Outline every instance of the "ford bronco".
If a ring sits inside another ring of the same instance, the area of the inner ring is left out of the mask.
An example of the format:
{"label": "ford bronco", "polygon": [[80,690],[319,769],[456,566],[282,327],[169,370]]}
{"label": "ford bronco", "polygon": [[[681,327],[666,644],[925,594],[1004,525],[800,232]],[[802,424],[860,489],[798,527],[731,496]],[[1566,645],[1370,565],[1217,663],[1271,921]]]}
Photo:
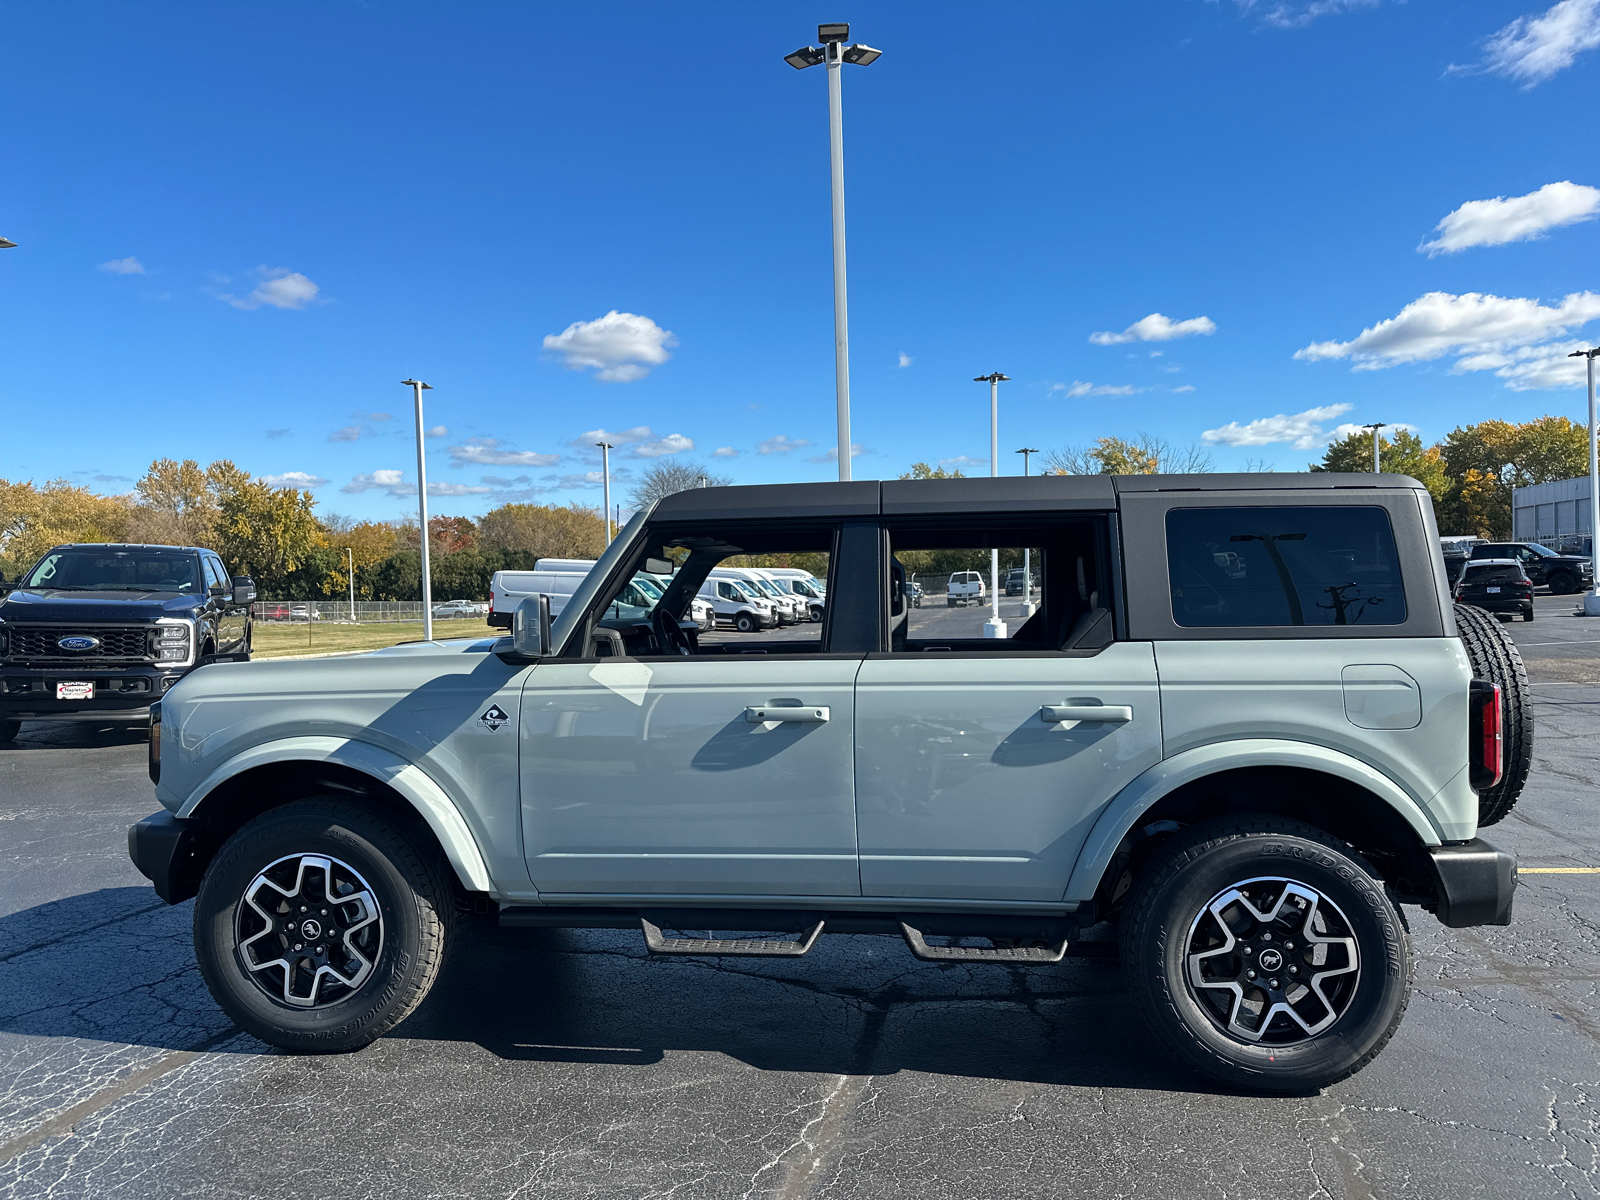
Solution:
{"label": "ford bronco", "polygon": [[[914,956],[935,963],[1044,965],[1118,946],[1132,996],[1162,1041],[1199,1071],[1238,1087],[1303,1093],[1358,1071],[1389,1042],[1407,1005],[1413,970],[1405,905],[1455,927],[1510,922],[1516,863],[1477,834],[1509,811],[1526,779],[1532,732],[1520,659],[1492,616],[1450,603],[1429,494],[1406,476],[1320,474],[1003,478],[704,488],[673,495],[636,514],[552,622],[540,596],[520,603],[510,637],[403,645],[347,658],[207,665],[173,687],[153,714],[149,769],[162,810],[129,830],[131,858],[171,904],[193,897],[196,958],[216,1001],[243,1029],[290,1051],[357,1049],[403,1021],[432,987],[458,918],[485,911],[506,926],[635,928],[652,954],[799,957],[828,932],[901,936]],[[802,554],[828,563],[825,620],[740,635],[684,619],[713,568]],[[1039,574],[1039,607],[1006,639],[982,637],[981,614],[907,603],[907,571],[997,548],[1028,550]],[[611,604],[640,571],[671,581],[648,610]]]}

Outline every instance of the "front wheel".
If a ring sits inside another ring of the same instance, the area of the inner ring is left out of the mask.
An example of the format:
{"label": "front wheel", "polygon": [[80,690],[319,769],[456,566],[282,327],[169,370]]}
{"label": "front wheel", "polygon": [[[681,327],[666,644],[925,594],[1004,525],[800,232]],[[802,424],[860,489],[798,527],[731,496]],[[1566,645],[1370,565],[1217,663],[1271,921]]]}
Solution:
{"label": "front wheel", "polygon": [[7,744],[15,740],[21,729],[21,721],[6,719],[8,720],[0,720],[0,744]]}
{"label": "front wheel", "polygon": [[444,863],[433,847],[422,848],[383,815],[328,795],[294,802],[256,817],[229,838],[208,867],[195,902],[194,931],[197,961],[214,999],[237,1025],[265,1042],[293,1052],[331,1053],[361,1048],[401,1022],[427,995],[442,963],[455,906]]}
{"label": "front wheel", "polygon": [[739,613],[735,619],[735,626],[737,630],[742,633],[751,633],[756,631],[757,627],[756,619],[748,613]]}
{"label": "front wheel", "polygon": [[1164,1042],[1194,1069],[1226,1084],[1277,1093],[1305,1094],[1349,1076],[1374,1059],[1394,1034],[1408,1003],[1413,969],[1407,927],[1380,877],[1346,846],[1311,826],[1263,815],[1202,821],[1176,836],[1141,868],[1122,926],[1122,954],[1136,1003]]}
{"label": "front wheel", "polygon": [[1557,595],[1576,593],[1579,587],[1577,577],[1568,571],[1558,571],[1550,574],[1548,578],[1548,585],[1551,593]]}

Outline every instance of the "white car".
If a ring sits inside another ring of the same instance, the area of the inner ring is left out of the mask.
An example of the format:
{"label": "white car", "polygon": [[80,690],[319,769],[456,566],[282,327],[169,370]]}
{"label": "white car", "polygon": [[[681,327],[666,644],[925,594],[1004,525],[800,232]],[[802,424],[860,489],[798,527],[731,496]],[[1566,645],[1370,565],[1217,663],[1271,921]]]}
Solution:
{"label": "white car", "polygon": [[454,600],[433,605],[432,614],[435,619],[446,618],[467,618],[486,615],[488,611],[488,604],[481,602],[462,600]]}
{"label": "white car", "polygon": [[960,571],[950,574],[947,595],[947,606],[966,605],[970,603],[981,603],[986,599],[987,590],[980,571]]}

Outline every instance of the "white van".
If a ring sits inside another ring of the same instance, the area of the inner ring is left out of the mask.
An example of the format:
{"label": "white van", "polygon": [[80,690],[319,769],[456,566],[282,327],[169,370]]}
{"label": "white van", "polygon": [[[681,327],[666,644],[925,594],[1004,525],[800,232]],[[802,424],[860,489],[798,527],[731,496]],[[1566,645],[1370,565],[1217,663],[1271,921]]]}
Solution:
{"label": "white van", "polygon": [[697,596],[711,605],[716,625],[729,625],[741,632],[748,633],[771,628],[779,623],[777,613],[771,602],[759,596],[750,584],[735,578],[706,578]]}
{"label": "white van", "polygon": [[824,584],[809,572],[796,568],[763,568],[762,573],[786,591],[800,598],[807,606],[811,621],[821,621],[824,615],[826,600],[826,589]]}
{"label": "white van", "polygon": [[567,600],[587,576],[587,572],[534,571],[498,571],[492,576],[490,608],[487,619],[492,627],[511,628],[514,612],[523,599],[540,594],[550,596],[550,610],[552,618],[560,614]]}
{"label": "white van", "polygon": [[798,599],[780,588],[756,568],[719,568],[711,570],[710,578],[735,580],[745,585],[758,598],[765,600],[773,607],[779,625],[791,625],[809,617],[806,608]]}
{"label": "white van", "polygon": [[961,571],[950,574],[947,595],[947,606],[966,605],[970,603],[981,603],[986,599],[987,590],[981,573],[976,571]]}
{"label": "white van", "polygon": [[541,558],[535,561],[534,571],[569,573],[576,572],[585,574],[591,570],[597,560],[548,558]]}

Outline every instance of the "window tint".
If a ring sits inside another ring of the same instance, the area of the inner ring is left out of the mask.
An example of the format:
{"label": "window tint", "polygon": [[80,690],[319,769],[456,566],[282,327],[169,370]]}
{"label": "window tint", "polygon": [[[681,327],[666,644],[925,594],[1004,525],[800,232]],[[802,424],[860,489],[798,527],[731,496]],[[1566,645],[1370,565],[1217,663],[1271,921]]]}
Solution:
{"label": "window tint", "polygon": [[1404,594],[1392,530],[1385,510],[1373,505],[1174,509],[1167,514],[1167,542],[1174,622],[1185,627],[1393,625],[1406,621]]}

